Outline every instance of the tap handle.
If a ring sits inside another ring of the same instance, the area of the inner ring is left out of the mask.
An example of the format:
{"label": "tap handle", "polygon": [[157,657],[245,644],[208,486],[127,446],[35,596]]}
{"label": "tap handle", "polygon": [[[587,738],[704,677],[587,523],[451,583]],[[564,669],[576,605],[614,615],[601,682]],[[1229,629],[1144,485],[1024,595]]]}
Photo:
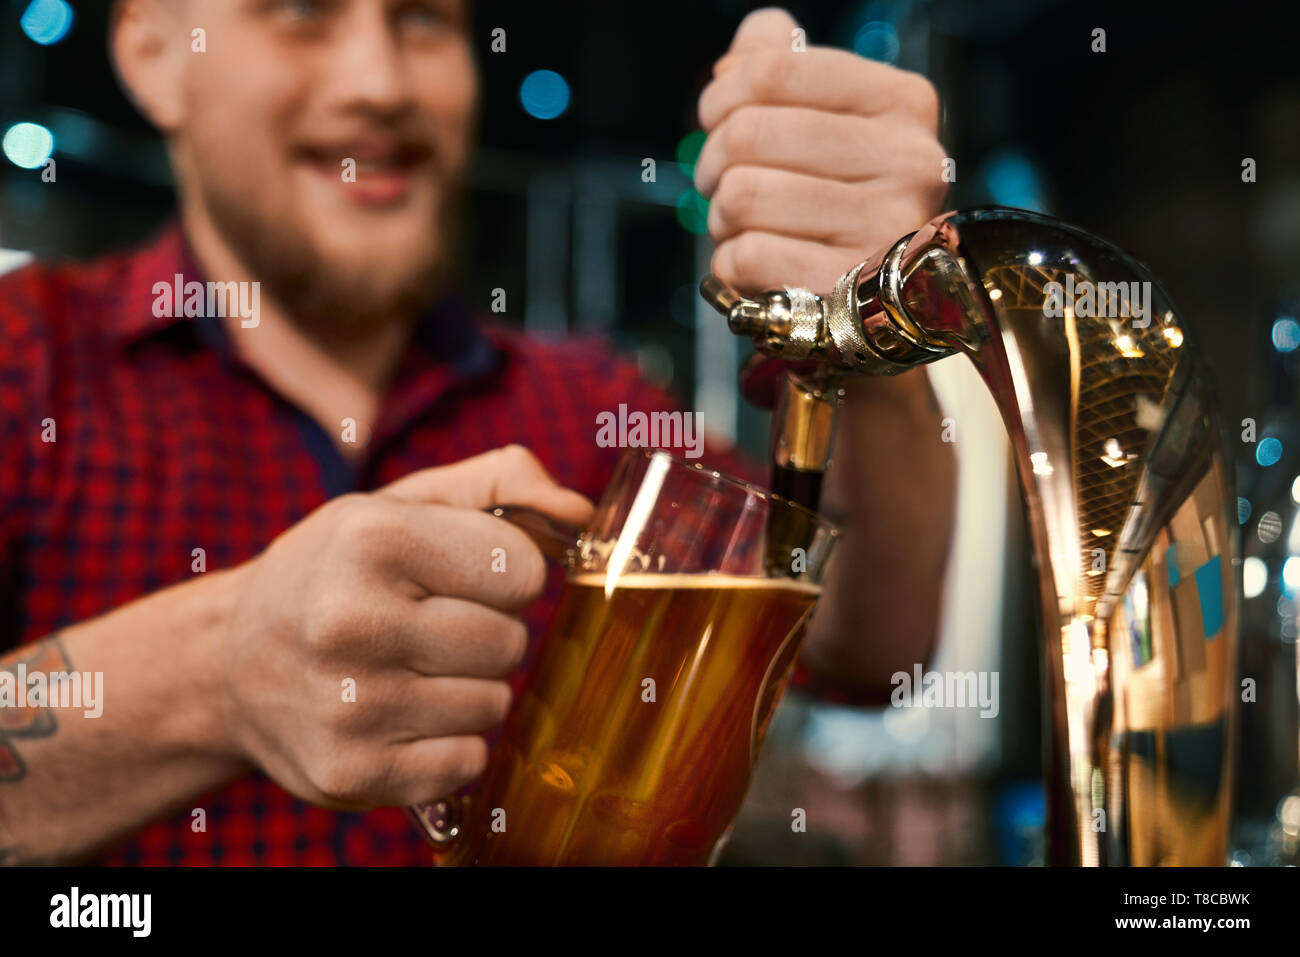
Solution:
{"label": "tap handle", "polygon": [[765,293],[760,300],[749,299],[715,276],[709,275],[701,282],[700,293],[706,301],[727,318],[728,326],[733,333],[756,338],[765,337],[776,331],[780,323],[779,316],[788,311],[788,299],[783,311],[781,298],[783,294],[774,292]]}
{"label": "tap handle", "polygon": [[714,275],[710,274],[701,282],[700,289],[702,297],[719,312],[724,315],[728,315],[735,306],[747,300],[735,290]]}

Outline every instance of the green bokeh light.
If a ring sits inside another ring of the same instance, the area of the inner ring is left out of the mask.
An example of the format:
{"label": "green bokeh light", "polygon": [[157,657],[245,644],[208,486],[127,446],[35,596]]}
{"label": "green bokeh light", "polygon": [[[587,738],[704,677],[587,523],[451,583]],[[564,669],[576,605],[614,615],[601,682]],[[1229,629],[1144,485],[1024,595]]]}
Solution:
{"label": "green bokeh light", "polygon": [[689,178],[693,179],[695,166],[706,139],[706,134],[702,131],[689,132],[679,140],[676,150],[676,160],[680,170]]}
{"label": "green bokeh light", "polygon": [[677,218],[682,227],[693,234],[700,235],[707,233],[708,229],[707,225],[709,205],[708,200],[693,187],[681,193],[676,202],[676,212]]}

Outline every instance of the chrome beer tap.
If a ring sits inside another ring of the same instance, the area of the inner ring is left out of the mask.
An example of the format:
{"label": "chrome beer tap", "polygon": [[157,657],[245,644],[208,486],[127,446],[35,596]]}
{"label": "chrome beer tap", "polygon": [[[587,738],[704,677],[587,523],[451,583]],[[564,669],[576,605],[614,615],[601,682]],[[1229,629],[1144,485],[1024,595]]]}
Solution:
{"label": "chrome beer tap", "polygon": [[709,276],[700,291],[757,350],[740,371],[740,390],[749,400],[775,409],[772,445],[774,490],[815,508],[830,452],[835,409],[845,375],[892,375],[960,352],[972,360],[996,401],[1014,451],[1036,559],[1040,611],[1049,861],[1062,865],[1226,864],[1234,775],[1239,587],[1231,475],[1208,374],[1179,313],[1146,268],[1117,247],[1072,225],[1029,211],[990,207],[946,213],[846,272],[828,297],[790,288],[750,301]]}

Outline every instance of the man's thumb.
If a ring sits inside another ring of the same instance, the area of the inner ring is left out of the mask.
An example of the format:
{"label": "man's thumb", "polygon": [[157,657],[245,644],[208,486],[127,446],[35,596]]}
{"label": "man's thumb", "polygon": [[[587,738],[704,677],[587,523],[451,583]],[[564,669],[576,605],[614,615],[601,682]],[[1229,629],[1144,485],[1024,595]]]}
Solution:
{"label": "man's thumb", "polygon": [[794,38],[794,31],[800,26],[789,12],[780,7],[765,7],[752,12],[745,17],[738,27],[728,53],[741,53],[776,47],[790,49]]}
{"label": "man's thumb", "polygon": [[767,7],[753,11],[744,18],[737,29],[727,53],[714,66],[714,76],[718,75],[735,63],[741,56],[761,50],[780,49],[792,50],[798,24],[788,11],[777,7]]}
{"label": "man's thumb", "polygon": [[483,509],[497,505],[526,505],[566,522],[583,525],[590,517],[592,505],[585,497],[558,484],[534,455],[521,446],[511,445],[445,466],[428,468],[411,473],[379,490],[379,494],[414,503],[440,504],[472,509]]}

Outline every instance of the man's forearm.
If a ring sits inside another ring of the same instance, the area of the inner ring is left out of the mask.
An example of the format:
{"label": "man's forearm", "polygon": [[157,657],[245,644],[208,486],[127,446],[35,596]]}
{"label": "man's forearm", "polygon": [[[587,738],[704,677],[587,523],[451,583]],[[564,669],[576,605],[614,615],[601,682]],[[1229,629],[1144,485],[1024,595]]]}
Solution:
{"label": "man's forearm", "polygon": [[813,672],[841,686],[850,686],[868,699],[887,701],[891,675],[927,661],[935,645],[945,570],[955,512],[956,462],[952,445],[941,440],[941,411],[923,369],[892,378],[861,378],[852,380],[840,415],[823,507],[845,530],[839,553],[828,573],[824,598],[805,646],[804,661]]}
{"label": "man's forearm", "polygon": [[[0,864],[77,862],[248,769],[226,741],[214,703],[217,665],[209,651],[215,633],[229,617],[235,572],[214,572],[141,599],[37,643],[23,646],[1,657],[0,694]],[[73,707],[57,707],[58,685],[50,674],[81,672],[81,693],[63,692]],[[35,692],[46,685],[46,703]]]}

